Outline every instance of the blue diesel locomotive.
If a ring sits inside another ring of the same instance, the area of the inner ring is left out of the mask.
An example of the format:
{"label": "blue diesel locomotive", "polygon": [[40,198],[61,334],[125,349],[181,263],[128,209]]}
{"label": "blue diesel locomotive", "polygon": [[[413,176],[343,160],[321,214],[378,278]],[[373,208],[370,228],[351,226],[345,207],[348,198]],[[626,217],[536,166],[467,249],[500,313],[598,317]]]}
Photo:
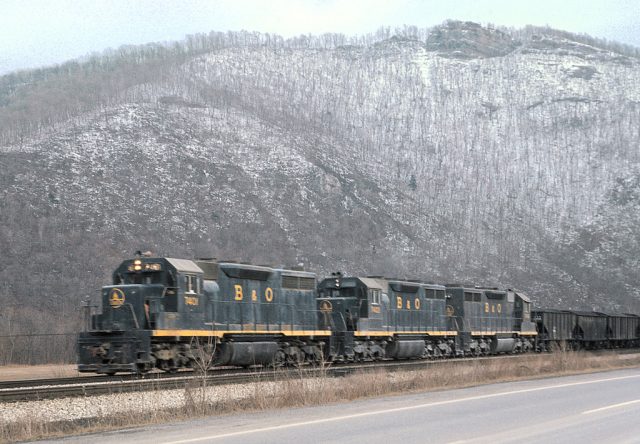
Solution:
{"label": "blue diesel locomotive", "polygon": [[78,371],[112,374],[116,372],[145,372],[154,368],[170,371],[193,366],[274,364],[279,365],[308,361],[317,362],[322,358],[325,339],[331,335],[330,330],[318,330],[314,274],[308,272],[209,260],[194,261],[181,259],[140,257],[123,262],[113,273],[113,284],[102,288],[101,313],[92,314],[87,331],[80,333],[78,341]]}

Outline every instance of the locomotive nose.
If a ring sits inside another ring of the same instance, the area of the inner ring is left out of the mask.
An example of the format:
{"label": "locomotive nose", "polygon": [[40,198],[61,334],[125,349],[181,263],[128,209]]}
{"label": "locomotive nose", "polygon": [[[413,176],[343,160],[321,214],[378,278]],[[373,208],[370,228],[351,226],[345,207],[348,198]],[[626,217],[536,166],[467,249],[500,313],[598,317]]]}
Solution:
{"label": "locomotive nose", "polygon": [[102,295],[103,301],[102,305],[103,309],[102,322],[102,329],[118,331],[144,328],[145,311],[144,304],[145,296],[148,292],[145,285],[121,285],[113,286],[103,287]]}

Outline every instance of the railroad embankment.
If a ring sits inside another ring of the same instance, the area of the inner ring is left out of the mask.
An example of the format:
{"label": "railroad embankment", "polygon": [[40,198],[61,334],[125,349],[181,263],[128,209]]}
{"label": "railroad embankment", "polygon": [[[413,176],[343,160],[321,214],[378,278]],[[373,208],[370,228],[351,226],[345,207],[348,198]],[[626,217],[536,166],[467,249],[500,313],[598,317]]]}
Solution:
{"label": "railroad embankment", "polygon": [[322,375],[311,378],[300,376],[278,381],[252,382],[239,385],[214,386],[198,379],[182,390],[156,390],[116,394],[0,404],[0,443],[106,430],[242,411],[253,411],[344,402],[364,398],[402,393],[441,390],[505,381],[519,380],[640,366],[640,354],[619,354],[615,352],[588,353],[558,352],[551,354],[542,354],[522,356],[515,359],[500,359],[492,361],[453,361],[430,368],[407,371],[387,371],[382,369],[366,373],[358,372],[338,378]]}

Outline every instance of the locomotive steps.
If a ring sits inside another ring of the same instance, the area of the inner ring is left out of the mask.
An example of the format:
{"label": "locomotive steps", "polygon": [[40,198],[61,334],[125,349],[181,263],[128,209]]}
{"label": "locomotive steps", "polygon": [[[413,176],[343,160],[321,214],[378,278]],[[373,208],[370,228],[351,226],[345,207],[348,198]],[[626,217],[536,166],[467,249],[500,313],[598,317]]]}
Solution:
{"label": "locomotive steps", "polygon": [[178,388],[169,389],[157,387],[147,391],[125,392],[115,390],[110,394],[24,402],[0,402],[0,441],[29,440],[75,433],[82,433],[221,414],[237,411],[252,411],[350,401],[355,399],[401,393],[450,389],[496,382],[539,378],[629,367],[640,367],[640,353],[623,354],[612,351],[594,353],[580,352],[560,352],[549,354],[492,357],[484,360],[415,361],[389,363],[393,367],[335,368],[347,374],[340,378],[331,378],[327,368],[314,375],[301,369],[285,372],[262,372],[266,376],[247,375],[244,383],[222,385],[203,378],[196,378]]}

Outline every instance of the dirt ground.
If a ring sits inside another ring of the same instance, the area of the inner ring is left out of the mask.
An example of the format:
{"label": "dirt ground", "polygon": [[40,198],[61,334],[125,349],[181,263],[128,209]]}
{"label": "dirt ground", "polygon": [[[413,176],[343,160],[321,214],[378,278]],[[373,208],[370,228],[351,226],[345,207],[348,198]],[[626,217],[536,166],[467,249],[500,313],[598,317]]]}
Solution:
{"label": "dirt ground", "polygon": [[54,364],[50,365],[26,366],[0,366],[0,381],[35,379],[43,379],[67,377],[71,377],[80,375],[75,364]]}

